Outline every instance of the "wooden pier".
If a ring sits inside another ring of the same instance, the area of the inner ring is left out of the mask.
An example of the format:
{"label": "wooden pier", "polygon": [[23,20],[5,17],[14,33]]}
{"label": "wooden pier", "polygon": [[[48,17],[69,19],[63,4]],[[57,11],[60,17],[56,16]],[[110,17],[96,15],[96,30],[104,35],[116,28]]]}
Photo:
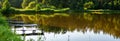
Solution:
{"label": "wooden pier", "polygon": [[[22,35],[22,36],[29,36],[29,35],[44,35],[44,33],[43,30],[40,30],[38,29],[38,25],[37,24],[26,24],[26,23],[24,23],[23,21],[8,21],[10,26],[11,26],[13,32],[19,35]],[[31,31],[30,33],[26,33],[27,31]],[[42,32],[35,32],[38,31],[38,30]],[[18,33],[21,33],[21,34],[18,34]],[[21,31],[21,32],[18,31]],[[18,32],[18,33],[17,33]],[[22,32],[22,33],[21,32]]]}

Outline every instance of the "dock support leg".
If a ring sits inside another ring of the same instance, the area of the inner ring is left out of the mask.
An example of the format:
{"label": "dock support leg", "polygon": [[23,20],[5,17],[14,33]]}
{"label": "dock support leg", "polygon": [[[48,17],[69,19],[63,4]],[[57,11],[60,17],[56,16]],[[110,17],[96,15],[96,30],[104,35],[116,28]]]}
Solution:
{"label": "dock support leg", "polygon": [[36,30],[33,30],[32,33],[36,33]]}

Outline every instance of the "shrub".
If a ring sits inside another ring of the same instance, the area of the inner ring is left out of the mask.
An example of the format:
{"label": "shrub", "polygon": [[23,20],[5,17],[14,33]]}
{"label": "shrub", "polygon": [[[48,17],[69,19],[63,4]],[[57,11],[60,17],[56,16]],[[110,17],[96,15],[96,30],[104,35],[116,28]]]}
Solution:
{"label": "shrub", "polygon": [[30,4],[24,9],[33,9],[34,8],[36,4],[34,0],[33,2],[28,3]]}
{"label": "shrub", "polygon": [[0,12],[0,41],[23,41],[19,38],[21,37],[19,37],[15,34],[13,34],[9,28],[9,27],[5,19]]}
{"label": "shrub", "polygon": [[37,3],[35,9],[38,10],[40,10],[42,8],[42,4],[40,2],[38,5]]}
{"label": "shrub", "polygon": [[10,3],[9,4],[8,0],[5,0],[3,3],[1,11],[2,14],[8,14],[12,12],[13,11],[14,11],[13,7],[12,9]]}
{"label": "shrub", "polygon": [[86,2],[84,5],[84,10],[89,9],[87,8],[92,8],[94,4],[94,3],[90,1],[91,2]]}

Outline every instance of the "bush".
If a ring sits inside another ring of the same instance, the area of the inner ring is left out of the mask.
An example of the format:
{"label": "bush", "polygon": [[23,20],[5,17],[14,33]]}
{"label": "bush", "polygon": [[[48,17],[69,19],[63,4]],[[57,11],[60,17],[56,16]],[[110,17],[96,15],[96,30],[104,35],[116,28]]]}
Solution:
{"label": "bush", "polygon": [[88,8],[92,8],[94,4],[94,3],[90,1],[91,2],[86,2],[84,5],[84,10],[87,10]]}
{"label": "bush", "polygon": [[38,5],[37,3],[35,9],[38,10],[40,10],[42,8],[42,4],[40,2]]}
{"label": "bush", "polygon": [[28,7],[27,6],[27,0],[23,0],[22,4],[22,8]]}
{"label": "bush", "polygon": [[2,9],[9,9],[11,7],[9,2],[7,1],[9,0],[5,0],[2,6]]}
{"label": "bush", "polygon": [[12,12],[13,11],[14,11],[13,7],[12,9],[9,2],[7,1],[9,0],[5,0],[3,3],[1,11],[2,14],[8,14]]}
{"label": "bush", "polygon": [[120,10],[120,1],[119,0],[116,0],[112,1],[108,3],[109,9],[116,10]]}
{"label": "bush", "polygon": [[35,1],[31,2],[29,4],[25,9],[31,9],[35,8],[36,3],[35,2]]}
{"label": "bush", "polygon": [[0,41],[23,41],[19,38],[21,37],[19,37],[15,34],[13,34],[9,28],[9,27],[5,19],[0,12]]}

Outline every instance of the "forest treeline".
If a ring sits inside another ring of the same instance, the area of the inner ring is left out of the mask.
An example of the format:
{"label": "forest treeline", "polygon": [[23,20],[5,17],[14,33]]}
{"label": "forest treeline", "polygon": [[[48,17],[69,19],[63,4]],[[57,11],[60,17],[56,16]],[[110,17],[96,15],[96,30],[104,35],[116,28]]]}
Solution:
{"label": "forest treeline", "polygon": [[[8,0],[8,1],[11,6],[11,7],[23,9],[33,9],[38,8],[36,9],[45,8],[55,8],[59,9],[64,8],[70,8],[72,10],[82,10],[95,9],[95,10],[98,9],[105,9],[116,10],[120,10],[120,0]],[[3,7],[3,3],[5,6],[4,2],[7,0],[0,0],[0,7]]]}

